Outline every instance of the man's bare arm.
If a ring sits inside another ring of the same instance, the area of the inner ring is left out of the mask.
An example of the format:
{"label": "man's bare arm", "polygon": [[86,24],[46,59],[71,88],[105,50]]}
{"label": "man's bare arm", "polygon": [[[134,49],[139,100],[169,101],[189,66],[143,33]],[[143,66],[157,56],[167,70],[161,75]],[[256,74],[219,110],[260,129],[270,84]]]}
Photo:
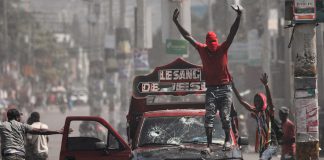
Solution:
{"label": "man's bare arm", "polygon": [[272,100],[272,98],[268,84],[268,77],[266,73],[264,73],[261,78],[260,80],[264,86],[266,91],[267,100],[268,106],[269,106],[272,111],[274,107]]}
{"label": "man's bare arm", "polygon": [[251,105],[242,98],[235,86],[234,82],[232,82],[232,85],[233,91],[241,105],[242,105],[248,110],[254,112],[255,111]]}
{"label": "man's bare arm", "polygon": [[232,5],[233,11],[234,9],[237,13],[237,16],[232,26],[231,27],[230,32],[225,42],[224,41],[225,47],[227,50],[231,44],[232,43],[235,36],[238,30],[240,22],[241,16],[242,11],[241,10],[238,5],[237,8],[234,8]]}
{"label": "man's bare arm", "polygon": [[62,134],[63,132],[63,130],[54,130],[56,131],[44,129],[33,128],[32,130],[28,132],[28,133],[36,135],[49,135],[58,134]]}
{"label": "man's bare arm", "polygon": [[180,13],[179,9],[176,9],[174,12],[173,16],[173,20],[182,36],[193,46],[196,48],[197,47],[196,45],[196,41],[188,31],[181,26],[181,25],[178,21],[178,17]]}

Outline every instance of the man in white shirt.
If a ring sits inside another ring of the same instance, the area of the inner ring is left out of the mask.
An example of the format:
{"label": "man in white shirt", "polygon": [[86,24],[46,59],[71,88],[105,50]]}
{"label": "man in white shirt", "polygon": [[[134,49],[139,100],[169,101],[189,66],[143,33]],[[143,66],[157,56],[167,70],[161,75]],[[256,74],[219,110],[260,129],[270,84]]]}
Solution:
{"label": "man in white shirt", "polygon": [[[46,160],[48,157],[48,142],[49,138],[48,135],[36,135],[28,134],[27,137],[27,142],[26,147],[27,153],[26,160]],[[30,116],[27,123],[33,127],[31,128],[35,128],[43,130],[48,130],[48,126],[45,124],[40,122],[40,114],[37,112],[33,112]]]}

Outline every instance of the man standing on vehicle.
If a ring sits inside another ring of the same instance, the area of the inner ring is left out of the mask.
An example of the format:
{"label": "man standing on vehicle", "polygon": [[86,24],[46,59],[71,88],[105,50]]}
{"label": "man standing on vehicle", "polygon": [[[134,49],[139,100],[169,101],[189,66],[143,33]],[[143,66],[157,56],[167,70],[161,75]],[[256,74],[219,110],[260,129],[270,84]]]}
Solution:
{"label": "man standing on vehicle", "polygon": [[5,160],[25,160],[25,137],[27,133],[33,134],[46,135],[58,134],[62,134],[62,130],[58,131],[54,131],[41,129],[32,128],[32,126],[30,125],[21,123],[21,113],[16,109],[9,109],[7,112],[8,121],[2,122],[0,122],[1,147],[1,151],[2,159]]}
{"label": "man standing on vehicle", "polygon": [[200,56],[202,63],[203,67],[203,71],[205,75],[206,79],[206,85],[207,89],[206,94],[206,102],[205,106],[206,110],[205,121],[205,125],[207,140],[207,151],[210,152],[210,146],[212,142],[212,138],[213,126],[214,118],[217,110],[219,110],[221,116],[222,124],[225,134],[224,150],[230,150],[230,134],[231,122],[230,118],[232,99],[231,76],[228,70],[228,50],[238,30],[242,11],[237,5],[236,9],[233,5],[232,8],[237,12],[237,16],[235,21],[230,30],[230,32],[225,42],[221,44],[218,43],[218,39],[216,34],[211,31],[207,33],[206,38],[206,44],[203,44],[195,40],[190,33],[183,28],[178,21],[178,17],[180,12],[178,9],[175,10],[173,16],[173,20],[181,34],[190,44],[196,48]]}

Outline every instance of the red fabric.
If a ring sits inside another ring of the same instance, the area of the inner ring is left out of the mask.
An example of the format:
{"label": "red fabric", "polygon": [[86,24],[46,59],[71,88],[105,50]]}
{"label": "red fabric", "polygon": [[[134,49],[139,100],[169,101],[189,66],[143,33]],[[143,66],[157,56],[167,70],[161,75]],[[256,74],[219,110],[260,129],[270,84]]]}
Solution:
{"label": "red fabric", "polygon": [[[274,115],[274,110],[270,108],[267,111],[267,97],[262,93],[257,93],[257,95],[261,98],[263,102],[262,111],[258,111],[255,106],[254,106],[250,108],[254,111],[252,113],[251,111],[251,116],[257,120],[256,137],[255,146],[255,150],[256,152],[260,152],[261,148],[268,147],[269,143],[269,140],[271,140],[271,129],[273,129],[268,127],[270,127],[271,119]],[[263,126],[266,125],[266,127]]]}
{"label": "red fabric", "polygon": [[[269,140],[271,140],[271,128],[269,128],[270,126],[270,117],[272,113],[271,112],[263,111],[262,112],[258,112],[252,113],[253,117],[257,120],[256,137],[255,144],[255,150],[256,152],[260,152],[262,148],[267,148],[269,145]],[[262,124],[261,119],[263,119],[263,123]],[[265,125],[268,127],[263,127],[263,125]],[[265,117],[262,116],[265,114]]]}
{"label": "red fabric", "polygon": [[207,45],[197,42],[196,45],[202,61],[203,67],[203,71],[205,74],[206,81],[206,85],[218,85],[229,84],[231,80],[231,78],[230,74],[228,70],[228,58],[227,49],[223,43],[217,47],[215,52],[209,53]]}
{"label": "red fabric", "polygon": [[[294,122],[291,122],[288,118],[286,122],[282,124],[283,134],[282,140],[285,141],[295,138],[295,127],[293,123]],[[289,155],[295,155],[296,148],[295,143],[291,144],[283,144],[282,147],[282,155],[288,154]]]}
{"label": "red fabric", "polygon": [[263,101],[263,105],[261,109],[263,110],[261,111],[265,111],[267,107],[267,100],[266,96],[262,93],[257,93],[258,96],[261,97],[262,101]]}
{"label": "red fabric", "polygon": [[217,36],[214,32],[208,32],[206,36],[206,43],[207,47],[211,53],[216,53],[217,49],[217,47],[219,47]]}

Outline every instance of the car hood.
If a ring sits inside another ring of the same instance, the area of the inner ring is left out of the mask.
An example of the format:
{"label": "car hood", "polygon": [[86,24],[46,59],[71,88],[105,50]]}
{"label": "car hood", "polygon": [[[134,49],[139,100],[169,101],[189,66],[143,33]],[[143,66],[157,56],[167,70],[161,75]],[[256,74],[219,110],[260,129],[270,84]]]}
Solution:
{"label": "car hood", "polygon": [[222,146],[218,145],[212,146],[212,152],[210,155],[206,156],[207,155],[202,155],[201,152],[206,146],[204,145],[178,145],[180,146],[176,146],[154,147],[142,147],[138,148],[133,151],[133,160],[187,160],[198,160],[207,159],[205,160],[211,159],[216,160],[237,159],[241,159],[242,157],[241,151],[236,147],[233,147],[233,149],[229,151],[222,151]]}

